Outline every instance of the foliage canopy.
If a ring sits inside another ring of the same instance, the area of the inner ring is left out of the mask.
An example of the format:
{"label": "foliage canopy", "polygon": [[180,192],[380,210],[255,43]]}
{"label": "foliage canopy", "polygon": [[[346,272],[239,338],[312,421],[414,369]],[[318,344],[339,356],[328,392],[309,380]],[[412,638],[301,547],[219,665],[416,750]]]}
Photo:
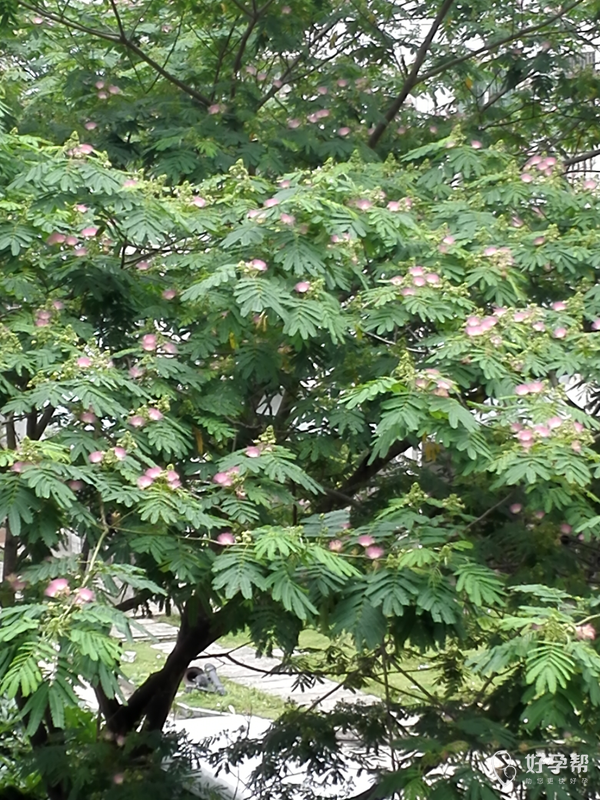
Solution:
{"label": "foliage canopy", "polygon": [[[598,4],[575,2],[555,9],[515,3],[272,2],[132,3],[5,4],[0,182],[0,400],[5,439],[0,454],[0,519],[7,520],[0,634],[0,693],[15,703],[24,739],[5,722],[17,760],[0,755],[0,778],[34,797],[116,797],[144,791],[173,742],[160,736],[187,664],[224,633],[248,628],[258,649],[282,648],[290,668],[302,673],[307,659],[295,651],[300,630],[315,626],[332,638],[315,668],[359,688],[370,678],[383,682],[414,653],[440,672],[434,693],[415,682],[414,696],[389,690],[383,710],[341,707],[329,715],[290,709],[259,748],[265,759],[256,785],[262,795],[285,796],[279,780],[296,758],[314,775],[331,776],[345,759],[331,731],[353,731],[369,756],[384,745],[391,748],[389,767],[375,774],[368,800],[386,796],[490,798],[498,784],[481,759],[499,749],[524,760],[542,752],[589,758],[587,778],[558,789],[561,797],[586,798],[596,784],[600,658],[594,646],[599,524],[598,373],[600,362],[600,197],[594,181],[564,173],[597,145],[597,75],[579,59],[597,24]],[[129,610],[150,597],[166,599],[182,612],[178,641],[167,662],[125,701],[119,687],[121,648],[113,630],[128,634]],[[96,739],[75,691],[85,683],[94,686],[106,739]],[[86,768],[57,773],[57,753],[85,755]],[[124,746],[127,764],[106,771],[104,759]],[[74,556],[63,547],[74,533],[82,547]],[[242,742],[233,757],[252,754],[254,745]],[[414,712],[418,720],[407,732],[401,721]]]}

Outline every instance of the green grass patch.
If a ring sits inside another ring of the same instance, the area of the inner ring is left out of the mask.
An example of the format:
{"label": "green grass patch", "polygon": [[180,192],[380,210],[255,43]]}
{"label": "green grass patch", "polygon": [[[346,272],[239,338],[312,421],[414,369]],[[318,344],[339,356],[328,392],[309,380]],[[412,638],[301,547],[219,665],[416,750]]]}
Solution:
{"label": "green grass patch", "polygon": [[[402,662],[402,672],[391,670],[388,676],[388,685],[391,699],[409,706],[426,700],[428,694],[439,696],[442,671],[433,663],[434,653],[417,656],[407,656]],[[301,632],[299,638],[298,651],[305,651],[309,664],[313,659],[310,651],[323,651],[332,644],[331,640],[323,634],[313,629],[308,629]],[[245,631],[225,635],[217,643],[224,651],[243,646],[253,647],[249,633]],[[385,700],[387,690],[380,680],[367,680],[360,690]],[[336,644],[343,649],[350,659],[356,655],[350,636],[336,640]],[[461,692],[472,695],[481,688],[481,680],[473,679],[463,686]],[[174,614],[170,617],[156,617],[157,621],[179,625],[179,616]],[[345,675],[337,675],[333,672],[326,674],[332,681],[341,682]],[[318,652],[314,652],[314,666],[323,662]],[[219,710],[221,706],[209,706]]]}
{"label": "green grass patch", "polygon": [[[217,694],[194,691],[186,692],[181,688],[175,699],[187,706],[229,713],[233,709],[234,714],[253,715],[274,720],[284,712],[286,703],[282,698],[253,688],[247,687],[226,678],[220,677],[227,691],[227,695],[223,696]],[[151,642],[139,642],[125,646],[125,652],[136,652],[135,662],[122,664],[123,673],[135,686],[139,686],[148,676],[162,667],[167,656],[152,646]]]}

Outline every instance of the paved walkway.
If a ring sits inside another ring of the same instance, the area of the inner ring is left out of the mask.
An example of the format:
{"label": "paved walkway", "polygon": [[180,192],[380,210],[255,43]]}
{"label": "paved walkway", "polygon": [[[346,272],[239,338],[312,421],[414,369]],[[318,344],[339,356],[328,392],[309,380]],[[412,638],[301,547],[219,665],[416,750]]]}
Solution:
{"label": "paved walkway", "polygon": [[[225,677],[239,684],[292,701],[301,706],[313,705],[325,711],[331,710],[339,701],[371,703],[379,702],[379,698],[360,692],[353,692],[328,679],[324,679],[309,687],[296,686],[298,675],[278,673],[281,663],[279,659],[265,656],[258,657],[252,647],[244,646],[230,653],[231,658],[226,657],[228,652],[219,643],[215,643],[205,650],[202,657],[191,664],[202,667],[208,662],[216,666],[219,677]],[[171,625],[144,618],[136,618],[135,622],[141,627],[131,628],[135,641],[147,640],[154,641],[153,647],[168,655],[173,648],[177,629]]]}

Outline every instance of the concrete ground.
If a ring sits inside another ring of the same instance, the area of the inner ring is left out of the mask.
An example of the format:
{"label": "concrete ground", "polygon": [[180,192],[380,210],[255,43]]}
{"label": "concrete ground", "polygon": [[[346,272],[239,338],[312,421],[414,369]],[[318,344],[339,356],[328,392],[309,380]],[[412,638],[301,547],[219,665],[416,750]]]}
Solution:
{"label": "concrete ground", "polygon": [[[362,702],[368,704],[378,702],[380,698],[361,692],[353,692],[330,680],[323,679],[311,686],[297,686],[299,676],[277,672],[281,666],[280,660],[274,657],[258,656],[250,646],[244,646],[229,652],[216,642],[205,651],[200,659],[195,660],[192,665],[202,667],[209,662],[216,667],[218,675],[250,688],[254,688],[267,694],[272,694],[302,706],[313,706],[325,711],[331,710],[339,702]],[[145,618],[137,618],[133,621],[132,632],[135,641],[151,641],[154,648],[166,654],[170,653],[174,646],[177,629],[169,624]]]}

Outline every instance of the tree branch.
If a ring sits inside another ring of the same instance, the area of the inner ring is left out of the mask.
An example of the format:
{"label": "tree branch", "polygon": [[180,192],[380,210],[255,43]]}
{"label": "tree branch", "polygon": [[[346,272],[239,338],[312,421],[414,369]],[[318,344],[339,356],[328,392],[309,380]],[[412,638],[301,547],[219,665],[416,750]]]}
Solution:
{"label": "tree branch", "polygon": [[[527,35],[543,29],[565,16],[575,8],[585,2],[585,0],[575,0],[575,1],[540,23],[526,27],[510,35],[461,56],[456,57],[445,62],[416,77],[405,95],[403,90],[411,77],[412,71],[404,85],[400,95],[391,108],[397,107],[396,112],[388,119],[391,109],[386,116],[386,121],[377,126],[368,142],[370,147],[374,147],[387,127],[394,117],[414,87],[458,65],[510,43]],[[383,126],[379,134],[378,129]],[[400,103],[397,101],[402,98]]]}
{"label": "tree branch", "polygon": [[371,453],[366,454],[354,472],[339,489],[333,490],[325,489],[326,497],[315,507],[315,513],[328,513],[336,508],[335,497],[343,498],[345,505],[351,504],[355,501],[349,499],[395,458],[413,445],[412,441],[405,439],[395,443],[385,456],[379,457],[370,462]]}
{"label": "tree branch", "polygon": [[147,64],[166,80],[179,88],[179,89],[205,107],[210,106],[210,99],[179,79],[174,75],[166,70],[123,33],[116,34],[111,32],[94,29],[48,11],[44,8],[36,6],[22,0],[18,0],[19,5],[47,19],[51,20],[68,28],[79,31],[123,47],[137,55],[139,59]]}
{"label": "tree branch", "polygon": [[126,612],[135,609],[147,601],[152,595],[147,589],[138,594],[116,605],[115,608],[120,611]]}
{"label": "tree branch", "polygon": [[436,76],[450,68],[458,65],[478,56],[492,51],[505,44],[508,44],[529,34],[543,29],[557,20],[563,17],[572,10],[586,1],[584,0],[576,0],[572,4],[564,8],[543,22],[529,26],[501,39],[484,46],[467,54],[450,60],[422,74],[419,78],[416,85]]}
{"label": "tree branch", "polygon": [[596,148],[594,149],[569,158],[564,160],[564,165],[568,167],[582,162],[600,155],[600,148]]}
{"label": "tree branch", "polygon": [[274,0],[267,0],[261,8],[256,10],[248,23],[246,30],[242,36],[236,57],[234,61],[232,72],[233,72],[233,77],[231,91],[231,98],[235,98],[236,82],[236,77],[240,69],[242,61],[248,41],[253,31],[261,17]]}
{"label": "tree branch", "polygon": [[374,148],[391,122],[395,117],[416,84],[418,75],[435,36],[440,26],[452,7],[454,0],[444,0],[424,40],[419,48],[413,65],[396,100],[392,104],[385,116],[385,120],[378,124],[368,140],[369,147]]}
{"label": "tree branch", "polygon": [[200,613],[194,621],[190,620],[190,602],[186,604],[175,646],[167,658],[161,670],[150,675],[142,685],[136,689],[126,704],[105,719],[110,730],[115,733],[126,733],[134,728],[145,716],[145,728],[151,730],[160,730],[166,720],[185,670],[191,661],[210,645],[225,633],[231,619],[239,609],[240,599],[235,597],[216,613],[205,615]]}
{"label": "tree branch", "polygon": [[54,406],[49,405],[44,408],[42,415],[39,418],[33,435],[29,437],[35,440],[39,440],[45,431],[53,415],[55,410]]}

